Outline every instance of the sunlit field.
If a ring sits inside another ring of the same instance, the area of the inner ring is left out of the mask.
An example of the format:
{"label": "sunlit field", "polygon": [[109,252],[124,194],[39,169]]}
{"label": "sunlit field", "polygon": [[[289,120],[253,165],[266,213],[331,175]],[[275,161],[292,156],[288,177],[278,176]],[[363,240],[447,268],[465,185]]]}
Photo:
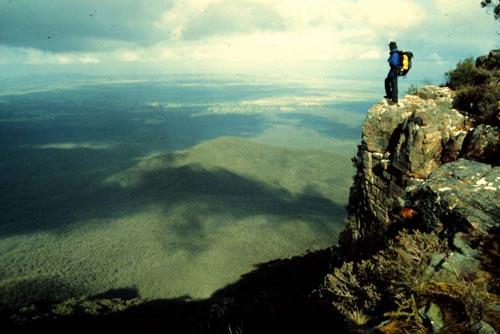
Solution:
{"label": "sunlit field", "polygon": [[348,193],[354,171],[350,161],[359,142],[361,123],[368,107],[379,98],[370,82],[363,85],[342,81],[304,83],[289,82],[210,81],[194,80],[159,82],[98,83],[54,88],[40,87],[0,91],[0,304],[23,305],[32,301],[102,293],[114,289],[133,289],[144,298],[162,298],[189,295],[196,298],[206,297],[251,270],[254,264],[278,258],[288,257],[335,244],[343,226]]}

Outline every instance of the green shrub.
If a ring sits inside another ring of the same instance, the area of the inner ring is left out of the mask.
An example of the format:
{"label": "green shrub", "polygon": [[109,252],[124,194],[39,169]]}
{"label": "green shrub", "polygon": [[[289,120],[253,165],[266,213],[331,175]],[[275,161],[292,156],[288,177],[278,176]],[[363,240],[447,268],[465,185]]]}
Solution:
{"label": "green shrub", "polygon": [[500,70],[498,67],[498,53],[492,52],[487,56],[479,57],[476,61],[471,57],[459,62],[456,68],[446,73],[447,82],[446,85],[457,92],[454,102],[454,107],[459,110],[468,113],[476,122],[497,125],[500,123],[500,84]]}
{"label": "green shrub", "polygon": [[487,82],[490,77],[489,73],[485,70],[479,69],[475,66],[475,62],[473,58],[469,57],[459,62],[454,70],[449,71],[444,74],[447,80],[446,85],[452,89],[456,90],[463,86],[472,85],[481,85]]}
{"label": "green shrub", "polygon": [[342,268],[335,268],[333,273],[327,275],[321,292],[330,299],[333,307],[349,321],[354,326],[358,326],[368,321],[368,314],[377,306],[381,299],[380,293],[375,285],[371,282],[372,276],[370,270],[371,263],[368,261],[363,261],[359,263],[348,262],[343,264]]}
{"label": "green shrub", "polygon": [[48,303],[41,303],[23,307],[19,309],[9,309],[9,317],[15,324],[24,325],[39,320],[54,320],[86,318],[90,316],[100,316],[123,311],[130,307],[140,304],[145,301],[138,298],[134,298],[125,300],[120,298],[104,299],[93,297],[84,297],[70,298],[60,302],[52,304]]}
{"label": "green shrub", "polygon": [[499,106],[498,102],[500,99],[500,86],[491,84],[478,86],[468,85],[463,86],[458,89],[454,102],[454,108],[464,111],[469,112],[474,119],[480,123],[483,123],[497,125],[499,121]]}
{"label": "green shrub", "polygon": [[407,95],[417,95],[419,87],[417,85],[411,84],[408,88],[406,92]]}
{"label": "green shrub", "polygon": [[460,314],[459,318],[455,315],[454,319],[448,319],[447,326],[457,326],[470,327],[481,322],[486,317],[492,306],[498,303],[494,295],[488,291],[488,285],[489,277],[481,277],[483,276],[489,276],[483,272],[479,271],[475,276],[464,276],[463,274],[457,275],[455,282],[430,282],[422,289],[422,294],[426,299],[439,300],[443,308],[454,308],[456,313]]}
{"label": "green shrub", "polygon": [[[413,233],[402,231],[396,239],[391,241],[386,249],[378,253],[370,259],[357,262],[345,262],[342,267],[334,269],[333,273],[327,275],[321,289],[322,295],[330,300],[334,309],[342,315],[354,326],[359,325],[359,322],[366,322],[370,316],[374,316],[381,303],[383,298],[388,300],[398,309],[393,314],[403,314],[408,315],[407,305],[410,300],[415,304],[414,295],[419,295],[430,279],[427,269],[433,255],[447,251],[447,244],[441,240],[434,234],[421,233],[417,231]],[[418,315],[412,314],[412,320],[404,319],[413,328],[421,328]]]}
{"label": "green shrub", "polygon": [[370,319],[388,318],[391,320],[381,333],[429,333],[430,327],[427,311],[433,303],[444,314],[443,321],[447,329],[455,328],[457,332],[464,333],[464,329],[476,326],[483,321],[496,321],[494,306],[498,304],[498,298],[495,294],[491,274],[480,270],[473,274],[453,273],[445,279],[435,274],[438,267],[446,271],[439,263],[447,258],[446,254],[450,252],[446,241],[441,239],[434,233],[411,232],[401,231],[394,240],[390,241],[387,247],[369,259],[356,262],[348,262],[327,275],[321,291],[323,296],[329,299],[334,309],[346,319],[351,326],[355,328],[366,323]]}

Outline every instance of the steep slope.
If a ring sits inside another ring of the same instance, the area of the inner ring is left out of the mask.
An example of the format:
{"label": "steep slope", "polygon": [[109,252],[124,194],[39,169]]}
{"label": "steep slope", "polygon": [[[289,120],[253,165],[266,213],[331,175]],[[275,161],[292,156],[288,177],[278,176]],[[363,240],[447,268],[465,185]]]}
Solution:
{"label": "steep slope", "polygon": [[100,188],[93,193],[100,198],[93,201],[102,203],[103,211],[87,203],[74,203],[86,215],[69,227],[2,239],[0,287],[0,304],[22,306],[40,301],[61,300],[72,297],[101,294],[109,290],[124,289],[131,292],[125,294],[147,298],[165,298],[186,295],[196,298],[204,298],[253,269],[253,264],[301,254],[307,250],[324,248],[335,242],[344,225],[345,207],[352,168],[348,159],[318,151],[283,149],[233,137],[223,137],[200,144],[184,151],[143,158],[133,166],[103,180]]}
{"label": "steep slope", "polygon": [[[429,88],[419,91],[420,96],[431,98],[422,98],[418,96],[408,96],[401,100],[401,106],[389,106],[385,102],[374,105],[369,111],[363,126],[363,137],[355,162],[357,169],[356,179],[351,189],[349,212],[349,227],[343,242],[354,253],[368,249],[365,243],[384,243],[384,236],[392,224],[400,220],[400,210],[404,205],[405,188],[421,182],[437,167],[446,161],[452,161],[456,159],[470,125],[467,118],[452,108],[452,91],[445,88]],[[355,243],[363,244],[362,250],[355,247]]]}
{"label": "steep slope", "polygon": [[[493,333],[499,330],[499,271],[493,264],[499,261],[500,201],[500,168],[492,158],[491,151],[499,146],[498,128],[492,125],[485,125],[453,108],[454,92],[447,88],[428,86],[401,100],[400,106],[391,106],[384,102],[374,105],[369,111],[363,127],[363,138],[354,162],[357,170],[348,205],[349,216],[346,230],[342,233],[339,250],[343,260],[326,277],[321,289],[322,294],[344,318],[353,331],[365,327],[380,333],[439,332]],[[487,130],[490,136],[478,135]],[[477,146],[490,149],[475,150]],[[477,161],[462,158],[473,158]]]}

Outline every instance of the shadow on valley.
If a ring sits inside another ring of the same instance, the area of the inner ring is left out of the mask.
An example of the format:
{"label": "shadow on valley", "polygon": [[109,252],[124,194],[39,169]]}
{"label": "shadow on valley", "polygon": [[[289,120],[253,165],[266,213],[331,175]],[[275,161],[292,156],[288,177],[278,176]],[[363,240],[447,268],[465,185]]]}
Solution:
{"label": "shadow on valley", "polygon": [[[162,170],[163,175],[145,174],[140,183],[130,188],[102,184],[103,180],[137,163],[137,159],[153,152],[162,152],[189,148],[203,141],[224,136],[256,137],[274,125],[261,114],[248,114],[196,115],[207,106],[196,106],[196,102],[220,102],[271,96],[277,92],[269,87],[241,86],[236,94],[225,88],[177,87],[159,84],[100,86],[11,96],[0,106],[2,113],[0,124],[0,207],[2,214],[0,225],[0,237],[44,231],[63,232],[81,221],[120,218],[139,212],[152,204],[161,205],[168,216],[177,201],[201,200],[214,205],[211,209],[198,208],[201,215],[208,215],[214,211],[237,217],[261,214],[297,216],[307,216],[316,221],[314,228],[321,228],[326,216],[343,214],[344,210],[314,191],[314,185],[302,195],[293,195],[283,189],[233,174],[226,170],[207,170],[195,165]],[[289,117],[304,127],[317,128],[319,132],[338,138],[354,136],[354,130],[321,117],[303,114],[283,114],[278,117],[285,123]],[[155,108],[145,103],[153,101],[169,101],[175,98],[182,102],[193,102],[195,106]],[[181,235],[200,228],[197,217],[190,217],[176,228]],[[211,195],[219,197],[225,201],[210,200]]]}
{"label": "shadow on valley", "polygon": [[282,259],[260,264],[252,271],[244,275],[237,281],[217,291],[208,299],[194,300],[186,296],[168,299],[146,300],[138,299],[137,289],[131,288],[109,291],[98,296],[70,300],[58,304],[40,303],[22,312],[4,308],[0,314],[4,328],[13,330],[24,329],[39,331],[43,329],[69,331],[76,328],[86,330],[122,330],[143,333],[171,332],[186,333],[330,333],[333,328],[337,332],[345,332],[345,328],[339,316],[331,311],[330,307],[319,299],[315,292],[327,273],[335,263],[335,248],[313,252],[287,259]]}
{"label": "shadow on valley", "polygon": [[5,307],[11,307],[20,308],[26,305],[25,301],[29,300],[33,303],[37,303],[42,307],[46,307],[51,304],[55,300],[64,300],[75,296],[88,295],[88,290],[84,287],[64,279],[54,276],[38,276],[34,277],[27,277],[23,279],[12,280],[0,286],[0,311]]}
{"label": "shadow on valley", "polygon": [[[130,200],[121,189],[108,186],[103,187],[101,182],[108,177],[137,163],[137,159],[151,152],[177,149],[190,147],[205,140],[228,134],[241,133],[251,136],[261,132],[264,126],[263,121],[253,116],[233,115],[226,117],[190,117],[190,113],[175,113],[169,116],[167,120],[142,126],[130,120],[134,113],[124,111],[125,116],[112,111],[105,116],[98,113],[83,116],[73,115],[72,119],[10,122],[0,122],[0,150],[2,157],[0,161],[0,207],[2,214],[0,225],[0,236],[48,230],[53,231],[82,219],[95,218],[111,218],[124,215],[135,210],[141,205]],[[122,206],[118,201],[125,199],[127,204]]]}
{"label": "shadow on valley", "polygon": [[304,218],[313,230],[319,233],[328,231],[327,226],[331,224],[332,218],[344,215],[344,207],[324,197],[311,185],[305,188],[303,194],[292,194],[288,190],[242,176],[225,169],[206,169],[196,163],[175,167],[171,166],[179,154],[169,154],[162,157],[163,166],[159,169],[134,171],[117,176],[113,181],[87,185],[81,184],[70,191],[65,191],[63,197],[52,198],[64,184],[49,184],[44,196],[37,195],[32,201],[32,212],[23,211],[23,219],[6,225],[9,219],[4,221],[0,234],[3,238],[10,235],[44,232],[58,233],[68,231],[77,224],[90,223],[102,224],[103,220],[132,216],[154,206],[161,207],[166,219],[172,218],[167,227],[169,233],[176,233],[178,242],[167,246],[189,247],[193,238],[199,239],[191,251],[196,252],[204,237],[205,226],[200,222],[204,218],[214,216],[225,216],[229,221],[257,215],[269,215],[281,217],[272,221],[273,224],[289,223],[292,218]]}

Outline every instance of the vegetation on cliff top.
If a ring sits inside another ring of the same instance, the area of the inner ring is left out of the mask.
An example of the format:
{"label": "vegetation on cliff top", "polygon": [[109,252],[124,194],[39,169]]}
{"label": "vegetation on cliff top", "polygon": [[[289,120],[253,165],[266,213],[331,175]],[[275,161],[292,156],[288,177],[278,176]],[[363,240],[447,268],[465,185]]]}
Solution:
{"label": "vegetation on cliff top", "polygon": [[[441,331],[445,325],[442,318],[446,319],[446,327],[447,333],[453,330],[457,332],[465,332],[485,319],[494,323],[499,320],[491,313],[490,305],[495,303],[498,297],[495,293],[489,291],[493,288],[490,273],[486,271],[479,271],[472,275],[465,275],[458,273],[445,272],[439,268],[441,260],[453,253],[451,249],[437,234],[418,231],[411,232],[403,230],[388,244],[387,248],[380,251],[368,259],[354,262],[347,262],[327,275],[321,289],[322,295],[329,300],[337,311],[344,316],[352,329],[376,324],[380,333],[427,333],[429,329]],[[438,319],[434,313],[433,308],[440,309],[442,313]],[[380,318],[386,320],[380,324]]]}
{"label": "vegetation on cliff top", "polygon": [[484,9],[484,7],[491,8],[493,9],[493,14],[495,19],[500,20],[500,1],[498,0],[483,0],[481,1],[481,5]]}
{"label": "vegetation on cliff top", "polygon": [[471,57],[459,62],[456,68],[446,73],[447,80],[446,85],[456,91],[456,97],[454,103],[454,107],[464,112],[469,113],[476,122],[494,125],[500,125],[500,106],[498,101],[500,101],[500,50],[495,50],[490,53],[488,57],[479,57],[476,61]]}

